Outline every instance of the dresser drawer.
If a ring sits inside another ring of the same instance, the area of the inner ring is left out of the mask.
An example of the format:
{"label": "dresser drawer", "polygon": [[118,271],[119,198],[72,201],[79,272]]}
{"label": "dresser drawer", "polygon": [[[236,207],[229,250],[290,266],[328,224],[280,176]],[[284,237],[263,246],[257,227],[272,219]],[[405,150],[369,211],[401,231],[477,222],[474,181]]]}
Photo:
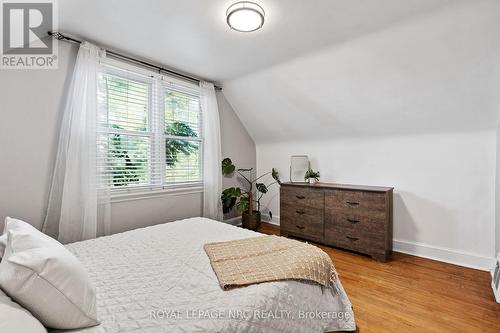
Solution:
{"label": "dresser drawer", "polygon": [[322,240],[324,235],[324,217],[323,210],[309,207],[300,207],[293,205],[282,203],[280,215],[280,227],[282,231],[305,238],[309,238],[317,240]]}
{"label": "dresser drawer", "polygon": [[327,244],[347,249],[365,253],[381,252],[385,251],[386,243],[383,235],[378,233],[373,234],[353,229],[347,229],[339,227],[331,226],[325,230],[325,241]]}
{"label": "dresser drawer", "polygon": [[360,215],[372,215],[377,213],[381,216],[385,216],[387,207],[385,194],[376,192],[367,192],[343,190],[334,190],[332,191],[328,191],[325,195],[325,206],[336,211],[337,212],[352,213]]}
{"label": "dresser drawer", "polygon": [[366,214],[363,212],[349,212],[337,211],[333,208],[327,208],[325,216],[325,228],[329,228],[331,226],[349,230],[357,230],[384,235],[386,233],[387,223],[385,214],[381,213],[380,214],[376,213]]}
{"label": "dresser drawer", "polygon": [[281,202],[287,203],[289,205],[301,207],[307,207],[319,209],[324,209],[324,191],[320,189],[314,189],[302,187],[286,186],[281,186],[280,197]]}

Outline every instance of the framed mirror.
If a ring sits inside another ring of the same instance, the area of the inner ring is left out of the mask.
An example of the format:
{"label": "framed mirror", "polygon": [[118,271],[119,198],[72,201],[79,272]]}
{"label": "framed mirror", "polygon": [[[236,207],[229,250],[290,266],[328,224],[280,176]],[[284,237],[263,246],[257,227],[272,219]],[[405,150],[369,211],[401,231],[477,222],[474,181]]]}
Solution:
{"label": "framed mirror", "polygon": [[293,155],[295,156],[291,156],[290,169],[290,181],[293,182],[305,182],[304,179],[305,174],[308,169],[309,169],[310,165],[309,160],[307,155]]}

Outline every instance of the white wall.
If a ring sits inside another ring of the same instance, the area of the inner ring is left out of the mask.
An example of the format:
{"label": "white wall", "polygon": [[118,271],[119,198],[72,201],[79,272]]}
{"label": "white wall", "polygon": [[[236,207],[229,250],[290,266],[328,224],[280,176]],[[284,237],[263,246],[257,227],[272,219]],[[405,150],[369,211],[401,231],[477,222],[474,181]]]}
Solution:
{"label": "white wall", "polygon": [[[218,92],[217,97],[221,121],[221,135],[223,158],[231,158],[234,164],[241,168],[256,168],[256,155],[255,144],[233,109],[222,92]],[[223,177],[223,188],[234,186],[239,184],[235,178],[231,178]]]}
{"label": "white wall", "polygon": [[[500,2],[488,0],[464,2],[450,2],[449,6],[340,43],[313,50],[308,54],[224,83],[226,95],[256,142],[258,171],[263,172],[275,166],[287,175],[290,154],[308,154],[313,160],[313,165],[321,170],[322,180],[360,184],[395,186],[395,249],[474,267],[488,268],[495,250],[495,132],[500,103],[500,21],[498,17]],[[270,201],[271,210],[278,211],[276,196]]]}
{"label": "white wall", "polygon": [[191,191],[186,193],[170,194],[138,199],[127,199],[113,200],[111,208],[111,233],[116,233],[143,227],[173,221],[190,217],[202,216],[202,192]]}
{"label": "white wall", "polygon": [[[62,110],[65,98],[65,90],[70,79],[78,47],[65,43],[59,43],[59,70],[18,70],[0,71],[0,111],[2,122],[0,122],[0,228],[2,228],[5,215],[20,218],[40,228],[44,219],[57,146]],[[181,194],[176,193],[138,200],[114,200],[112,206],[112,221],[111,229],[113,233],[194,216],[200,216],[202,212],[202,192],[190,192]],[[235,160],[255,168],[255,145],[229,104],[219,91],[217,95],[221,108],[220,113],[223,143],[222,148],[224,156],[230,156]]]}
{"label": "white wall", "polygon": [[[474,267],[488,268],[494,251],[494,217],[495,131],[486,132],[437,134],[363,139],[346,139],[327,141],[306,141],[259,144],[257,148],[257,170],[266,170],[277,166],[284,180],[288,180],[289,156],[297,154],[308,154],[311,160],[312,168],[321,170],[321,181],[330,182],[387,186],[394,186],[394,249]],[[264,201],[272,211],[279,213],[279,195],[275,189]]]}
{"label": "white wall", "polygon": [[44,217],[57,147],[58,135],[65,92],[70,79],[68,73],[72,72],[76,55],[76,48],[65,44],[60,44],[59,55],[59,70],[0,70],[0,112],[1,116],[0,127],[0,228],[3,228],[4,217],[8,215],[21,218],[40,228]]}

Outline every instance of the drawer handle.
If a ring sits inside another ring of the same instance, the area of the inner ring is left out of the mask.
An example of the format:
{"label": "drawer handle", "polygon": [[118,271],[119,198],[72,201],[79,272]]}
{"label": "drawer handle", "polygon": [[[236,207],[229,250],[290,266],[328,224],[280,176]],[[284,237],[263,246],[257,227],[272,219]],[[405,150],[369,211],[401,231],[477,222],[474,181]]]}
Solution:
{"label": "drawer handle", "polygon": [[345,237],[351,241],[353,241],[353,242],[358,240],[359,238],[347,236]]}
{"label": "drawer handle", "polygon": [[358,206],[359,204],[359,202],[357,202],[347,201],[346,203],[351,206]]}
{"label": "drawer handle", "polygon": [[296,210],[296,213],[300,215],[306,214],[305,213],[305,212],[300,210]]}
{"label": "drawer handle", "polygon": [[302,199],[300,200],[305,199],[305,196],[301,196],[297,195],[296,198],[298,199]]}
{"label": "drawer handle", "polygon": [[296,228],[300,229],[298,230],[303,230],[305,227],[304,226],[296,225]]}
{"label": "drawer handle", "polygon": [[346,220],[351,223],[354,224],[361,222],[359,221],[361,220],[356,220],[347,218]]}

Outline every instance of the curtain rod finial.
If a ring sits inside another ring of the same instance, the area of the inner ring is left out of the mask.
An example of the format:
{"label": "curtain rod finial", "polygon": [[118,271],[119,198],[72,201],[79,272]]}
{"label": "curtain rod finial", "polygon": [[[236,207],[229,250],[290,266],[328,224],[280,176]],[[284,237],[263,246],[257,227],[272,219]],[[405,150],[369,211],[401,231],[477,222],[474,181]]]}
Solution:
{"label": "curtain rod finial", "polygon": [[48,31],[47,34],[52,37],[58,40],[61,40],[65,38],[60,32],[56,31]]}

